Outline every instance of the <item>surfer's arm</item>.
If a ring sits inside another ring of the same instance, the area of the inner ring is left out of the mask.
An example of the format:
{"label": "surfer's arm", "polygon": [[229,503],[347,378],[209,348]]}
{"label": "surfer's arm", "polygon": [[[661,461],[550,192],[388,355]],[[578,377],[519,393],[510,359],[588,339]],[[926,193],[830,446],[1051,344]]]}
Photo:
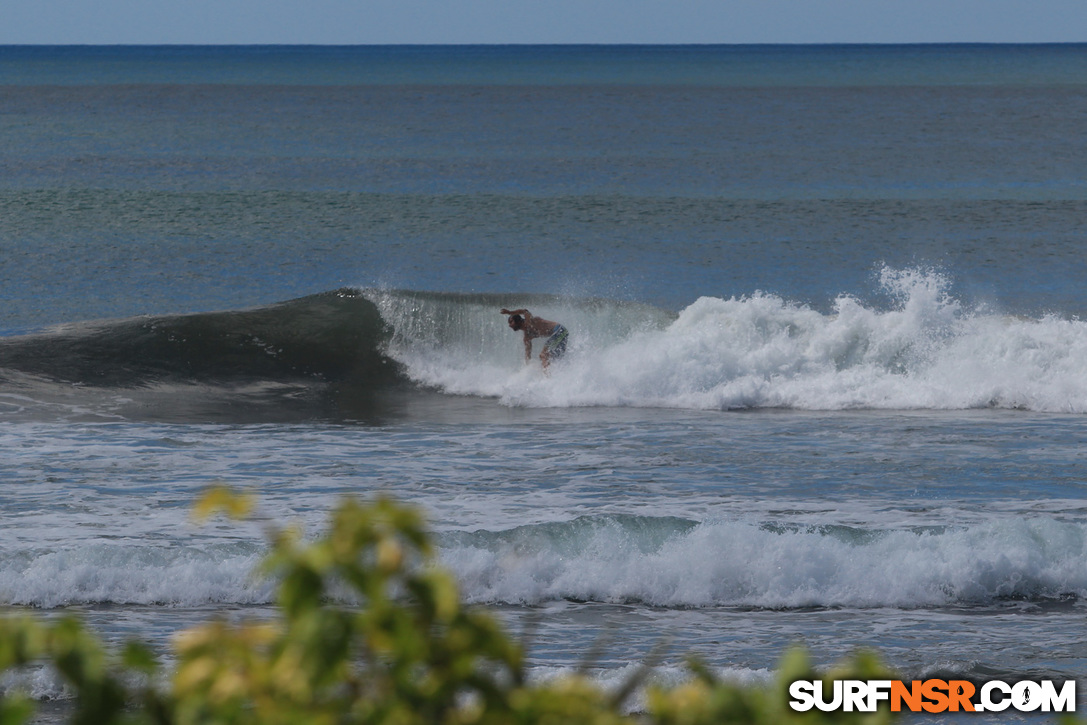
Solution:
{"label": "surfer's arm", "polygon": [[532,316],[528,313],[528,310],[523,308],[522,309],[512,310],[513,311],[503,308],[500,312],[501,314],[510,315],[520,314],[528,317]]}
{"label": "surfer's arm", "polygon": [[524,339],[525,359],[526,364],[531,362],[532,348],[532,338],[526,331],[524,335]]}

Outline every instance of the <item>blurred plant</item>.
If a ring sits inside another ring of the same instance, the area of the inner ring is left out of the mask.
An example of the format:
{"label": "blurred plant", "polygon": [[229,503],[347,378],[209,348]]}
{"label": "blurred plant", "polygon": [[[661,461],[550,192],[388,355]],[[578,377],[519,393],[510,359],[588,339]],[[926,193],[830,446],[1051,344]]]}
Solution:
{"label": "blurred plant", "polygon": [[[889,723],[893,713],[796,713],[789,710],[787,688],[794,679],[818,679],[804,652],[791,652],[783,661],[775,682],[767,687],[735,685],[717,680],[705,665],[691,661],[692,681],[671,689],[648,685],[645,712],[630,714],[624,702],[641,683],[640,677],[610,695],[580,673],[544,683],[527,683],[523,650],[486,611],[465,607],[452,577],[434,564],[434,550],[419,513],[384,498],[368,505],[347,499],[334,511],[327,535],[307,545],[296,530],[272,532],[272,550],[264,569],[279,579],[279,617],[270,621],[233,623],[221,618],[177,635],[173,643],[175,662],[168,674],[147,645],[132,642],[113,654],[75,618],[65,617],[50,623],[23,615],[0,618],[0,673],[36,663],[51,663],[69,686],[75,699],[70,721],[79,725],[130,723],[171,725],[238,724],[507,725],[704,725],[728,723]],[[209,491],[194,508],[199,519],[219,511],[243,517],[251,507],[249,499],[221,487]],[[869,679],[891,676],[870,655],[860,655],[822,678]],[[0,725],[24,724],[33,714],[33,703],[14,689],[0,696]]]}

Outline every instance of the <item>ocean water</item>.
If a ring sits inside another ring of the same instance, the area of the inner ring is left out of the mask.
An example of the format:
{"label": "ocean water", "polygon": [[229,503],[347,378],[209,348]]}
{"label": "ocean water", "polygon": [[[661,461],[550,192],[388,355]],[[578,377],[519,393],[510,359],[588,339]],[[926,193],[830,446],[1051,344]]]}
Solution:
{"label": "ocean water", "polygon": [[[802,642],[822,666],[857,648],[874,648],[906,678],[1078,679],[1087,671],[1087,173],[1087,45],[1009,46],[507,47],[0,47],[0,602],[7,607],[80,612],[110,641],[136,636],[165,649],[170,634],[219,613],[260,617],[273,613],[274,583],[255,577],[267,524],[299,523],[315,535],[340,497],[388,494],[422,508],[464,596],[530,636],[532,674],[543,678],[584,665],[604,685],[618,684],[665,641],[655,678],[679,682],[686,654],[697,653],[725,677],[764,682],[787,647]],[[569,354],[545,376],[497,310],[524,306],[571,329]],[[194,526],[187,513],[198,492],[220,481],[254,492],[260,504],[254,522]],[[27,684],[58,718],[68,694],[48,671],[32,672]]]}

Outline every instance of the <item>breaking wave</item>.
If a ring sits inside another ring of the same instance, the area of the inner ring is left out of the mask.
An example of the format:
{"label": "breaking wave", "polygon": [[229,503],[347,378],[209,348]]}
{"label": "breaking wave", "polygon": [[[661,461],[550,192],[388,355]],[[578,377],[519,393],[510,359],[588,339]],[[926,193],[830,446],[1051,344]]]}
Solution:
{"label": "breaking wave", "polygon": [[[728,298],[704,296],[677,313],[634,302],[517,294],[502,295],[342,289],[258,309],[71,324],[33,334],[0,338],[0,385],[29,377],[108,389],[148,389],[168,384],[228,386],[285,385],[284,389],[269,388],[275,404],[289,404],[299,385],[319,390],[328,398],[353,399],[406,387],[499,400],[506,405],[535,407],[620,406],[702,409],[782,408],[803,410],[1008,408],[1047,412],[1087,412],[1087,323],[1053,314],[1028,319],[965,305],[950,293],[950,280],[933,270],[882,270],[881,294],[891,302],[880,307],[843,293],[823,312],[766,292]],[[538,315],[562,322],[571,332],[568,356],[544,376],[537,361],[525,366],[520,339],[507,328],[500,307],[528,307]]]}
{"label": "breaking wave", "polygon": [[[704,409],[781,408],[810,410],[1007,408],[1051,412],[1087,412],[1087,323],[1051,314],[1037,319],[1011,317],[982,309],[969,309],[949,293],[950,280],[934,271],[883,269],[879,283],[892,304],[881,310],[847,294],[835,299],[829,315],[765,292],[734,298],[702,297],[674,316],[653,308],[606,306],[599,310],[571,300],[533,306],[534,313],[563,322],[571,331],[569,357],[548,376],[520,363],[520,346],[493,309],[459,307],[457,320],[444,320],[448,308],[395,296],[378,297],[383,317],[397,332],[388,350],[413,380],[455,394],[492,396],[514,406],[626,406]],[[431,339],[415,329],[441,329],[446,339]],[[519,298],[508,298],[509,306],[525,304]]]}
{"label": "breaking wave", "polygon": [[[812,607],[914,607],[980,605],[1003,601],[1042,602],[1087,598],[1087,525],[1049,518],[1007,519],[963,526],[879,529],[832,525],[784,525],[753,521],[704,521],[616,514],[521,526],[501,531],[446,532],[438,535],[440,561],[456,575],[466,598],[475,603],[530,604],[559,600],[636,603],[665,607],[719,607],[791,608]],[[168,547],[126,542],[100,542],[79,547],[45,550],[26,549],[0,556],[0,602],[47,607],[92,603],[194,606],[213,604],[266,604],[274,601],[274,583],[253,575],[264,547],[243,542],[202,547]]]}
{"label": "breaking wave", "polygon": [[879,530],[839,526],[785,526],[754,522],[724,521],[701,522],[641,517],[605,516],[518,527],[507,531],[445,535],[441,559],[459,576],[469,600],[485,603],[535,604],[554,599],[611,602],[635,602],[664,607],[736,606],[766,608],[829,607],[922,607],[989,603],[1002,600],[1040,601],[1083,598],[1087,593],[1087,529],[1083,524],[1045,519],[997,521],[969,526]]}

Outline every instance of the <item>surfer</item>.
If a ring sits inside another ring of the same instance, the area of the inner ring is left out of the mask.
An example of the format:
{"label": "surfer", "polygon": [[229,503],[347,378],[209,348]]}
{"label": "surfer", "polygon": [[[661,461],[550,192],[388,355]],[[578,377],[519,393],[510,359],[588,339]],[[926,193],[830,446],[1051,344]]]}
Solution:
{"label": "surfer", "polygon": [[549,366],[550,362],[557,360],[565,353],[569,334],[568,330],[561,324],[532,315],[527,309],[510,310],[503,308],[500,313],[508,316],[508,325],[512,330],[522,332],[525,352],[525,363],[530,362],[532,353],[532,340],[538,338],[547,338],[539,357],[545,371]]}

